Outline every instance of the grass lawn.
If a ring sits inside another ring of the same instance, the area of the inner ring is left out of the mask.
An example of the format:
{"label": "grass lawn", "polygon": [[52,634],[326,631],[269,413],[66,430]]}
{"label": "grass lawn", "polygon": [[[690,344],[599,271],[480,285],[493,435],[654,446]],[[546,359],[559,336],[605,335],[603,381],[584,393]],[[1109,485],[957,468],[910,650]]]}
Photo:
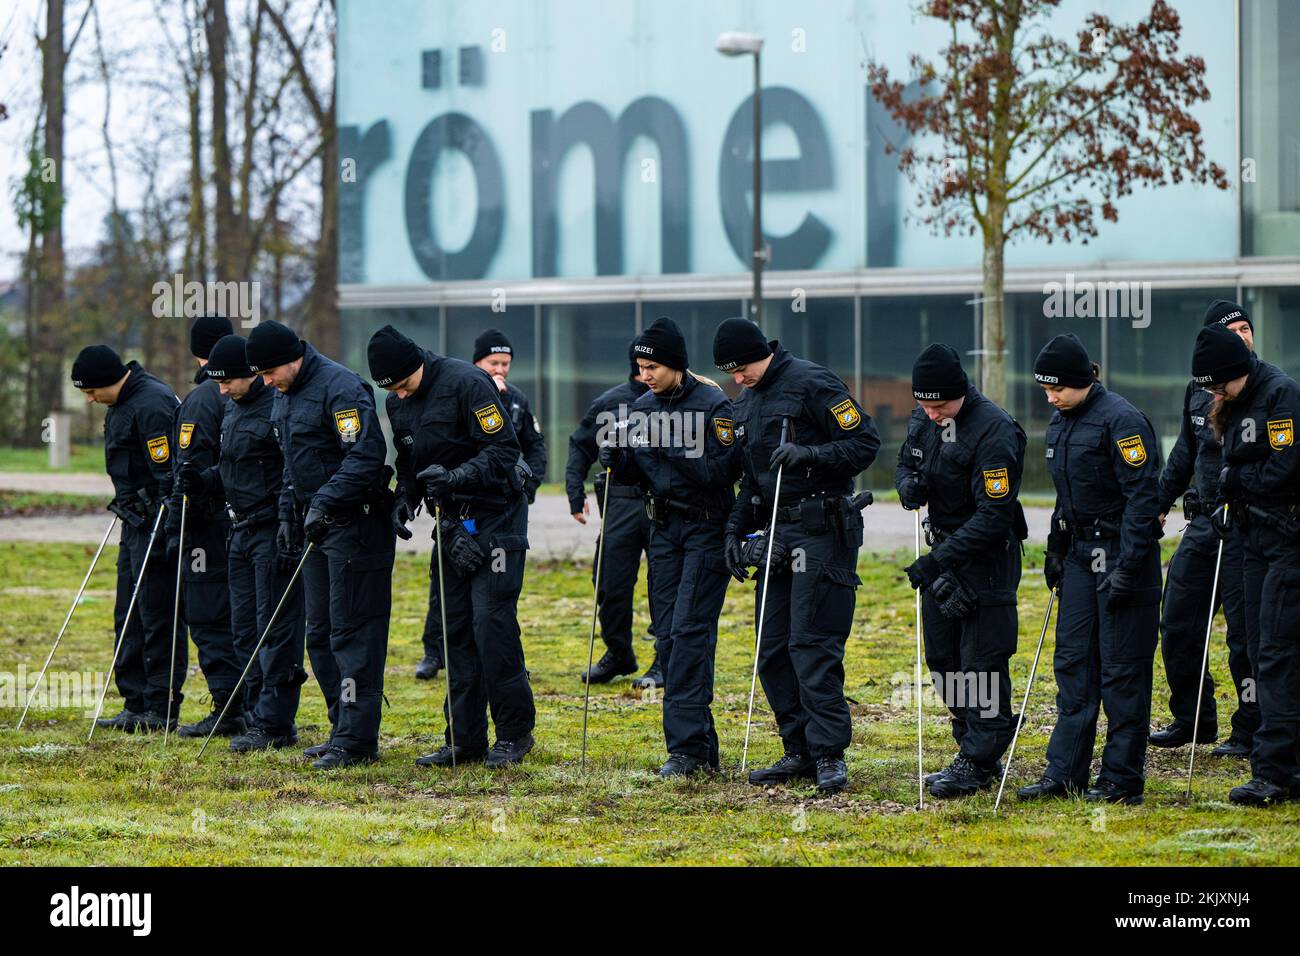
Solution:
{"label": "grass lawn", "polygon": [[[1198,756],[1194,801],[1182,802],[1188,750],[1150,752],[1145,806],[1099,809],[1074,800],[1022,806],[1012,798],[995,818],[992,795],[916,809],[916,723],[908,689],[914,654],[913,600],[898,560],[864,558],[855,627],[847,650],[847,693],[856,703],[849,792],[820,800],[811,788],[760,790],[743,783],[738,772],[752,657],[752,586],[732,585],[720,631],[715,712],[723,747],[724,774],[689,782],[663,783],[654,774],[663,759],[659,703],[631,692],[627,683],[593,689],[587,773],[578,771],[583,696],[575,676],[585,661],[591,604],[588,566],[531,566],[521,604],[521,622],[538,705],[537,748],[523,766],[494,774],[479,766],[434,773],[412,765],[441,732],[442,685],[414,681],[426,585],[425,561],[398,556],[380,764],[323,775],[307,768],[297,749],[240,757],[214,745],[199,765],[196,742],[100,732],[86,745],[87,720],[79,710],[38,711],[21,732],[13,730],[18,708],[0,708],[0,862],[27,864],[899,864],[1275,865],[1300,863],[1300,803],[1271,810],[1239,810],[1226,803],[1227,789],[1248,777],[1244,763]],[[0,671],[38,670],[94,549],[88,545],[0,544]],[[106,668],[111,646],[113,555],[107,552],[53,666],[68,672]],[[1036,780],[1053,720],[1050,633],[1011,782]],[[1038,550],[1031,553],[1021,593],[1021,643],[1012,668],[1018,709],[1046,602]],[[924,724],[926,771],[946,765],[954,750],[946,719],[931,698]],[[750,759],[760,765],[780,755],[780,742],[760,692]],[[321,697],[309,681],[300,713],[302,744],[319,743],[326,725]],[[208,705],[192,650],[184,719],[201,717]],[[1156,659],[1157,721],[1165,721],[1164,673]],[[1227,678],[1222,631],[1213,644],[1212,668]],[[1218,693],[1222,727],[1232,709],[1223,682]],[[647,664],[651,645],[639,641],[637,650]],[[119,709],[111,692],[106,712]]]}
{"label": "grass lawn", "polygon": [[77,472],[102,473],[104,469],[104,453],[101,445],[73,445],[70,454],[70,465],[65,469],[51,469],[48,464],[49,454],[47,447],[30,448],[0,447],[0,472],[43,472],[62,473]]}

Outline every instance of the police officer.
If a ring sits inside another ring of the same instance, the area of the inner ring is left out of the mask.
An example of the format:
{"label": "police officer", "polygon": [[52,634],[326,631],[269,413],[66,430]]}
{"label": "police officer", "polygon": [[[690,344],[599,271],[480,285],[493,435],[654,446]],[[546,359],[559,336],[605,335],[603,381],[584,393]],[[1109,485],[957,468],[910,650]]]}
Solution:
{"label": "police officer", "polygon": [[[523,454],[515,464],[529,504],[534,501],[536,490],[544,478],[547,460],[545,444],[537,417],[532,412],[528,400],[522,391],[507,381],[513,358],[513,348],[507,337],[499,330],[492,328],[481,333],[474,343],[473,363],[489,375],[499,391],[501,401],[505,406]],[[431,613],[427,618],[423,637],[424,655],[416,670],[416,679],[433,679],[441,668],[442,646],[439,620]],[[525,533],[527,515],[525,510]]]}
{"label": "police officer", "polygon": [[[172,390],[135,361],[124,365],[117,353],[104,344],[83,348],[72,365],[71,381],[92,402],[109,406],[104,423],[105,467],[114,487],[114,497],[108,506],[122,521],[118,559],[115,622],[117,641],[116,683],[125,705],[115,717],[97,719],[97,726],[126,731],[165,729],[169,693],[173,728],[184,696],[180,692],[187,666],[187,644],[178,641],[173,672],[167,673],[171,659],[173,580],[165,559],[167,549],[164,526],[156,520],[172,489],[172,434],[178,401]],[[137,580],[140,588],[129,626],[123,626]],[[156,526],[158,532],[151,551],[148,544]]]}
{"label": "police officer", "polygon": [[689,371],[685,339],[676,324],[667,317],[658,319],[634,341],[633,350],[648,392],[636,401],[627,426],[600,450],[600,459],[617,482],[642,486],[652,524],[648,552],[653,575],[650,595],[662,640],[656,652],[664,667],[663,727],[668,758],[659,771],[661,777],[689,776],[705,768],[716,770],[720,767],[718,739],[711,711],[718,623],[729,579],[723,562],[724,522],[732,510],[738,469],[732,407],[721,388]]}
{"label": "police officer", "polygon": [[1038,783],[1020,789],[1021,800],[1062,795],[1087,789],[1099,710],[1104,705],[1109,725],[1099,778],[1084,794],[1089,801],[1135,804],[1143,801],[1144,763],[1149,730],[1154,652],[1158,633],[1161,586],[1159,452],[1151,424],[1138,409],[1097,382],[1097,370],[1077,336],[1065,334],[1052,339],[1037,356],[1033,373],[1055,410],[1046,432],[1046,460],[1057,494],[1044,568],[1047,586],[1060,592],[1054,665],[1057,686],[1058,719],[1047,748],[1047,769]]}
{"label": "police officer", "polygon": [[[591,683],[606,683],[618,676],[635,673],[637,664],[632,635],[634,594],[642,553],[648,549],[651,525],[639,488],[615,482],[606,490],[603,469],[595,480],[595,493],[598,504],[608,496],[607,512],[601,516],[603,525],[597,545],[603,550],[601,591],[597,598],[601,635],[607,650],[592,668]],[[584,483],[592,464],[598,460],[598,436],[625,426],[628,412],[649,387],[640,378],[641,372],[629,345],[630,374],[628,380],[602,393],[594,400],[569,440],[569,451],[565,474],[566,490],[573,519],[585,525],[589,512]],[[632,687],[663,687],[663,672],[658,652],[644,675],[632,681]],[[652,605],[650,634],[656,634]],[[593,584],[597,565],[593,559]],[[588,679],[585,671],[579,680]]]}
{"label": "police officer", "polygon": [[[431,618],[440,622],[437,569],[442,568],[447,627],[449,692],[452,724],[443,747],[415,761],[421,766],[450,766],[454,762],[450,730],[455,730],[455,764],[483,761],[491,768],[520,762],[534,745],[535,708],[516,616],[527,547],[527,496],[517,464],[520,453],[511,422],[493,382],[470,364],[424,350],[390,326],[383,327],[369,341],[368,358],[372,378],[387,391],[386,406],[397,451],[398,488],[391,529],[409,539],[405,526],[423,498],[431,512],[441,505],[442,559],[431,555]],[[488,751],[488,707],[496,726],[497,741]]]}
{"label": "police officer", "polygon": [[304,614],[303,587],[299,582],[285,595],[296,560],[276,552],[278,504],[283,484],[284,460],[272,429],[271,414],[276,392],[248,367],[245,339],[231,333],[213,344],[205,371],[230,403],[221,424],[219,465],[204,480],[221,483],[230,524],[229,577],[232,631],[238,658],[246,664],[277,606],[284,599],[274,625],[263,642],[255,668],[261,679],[257,686],[250,680],[245,689],[249,718],[247,731],[231,739],[230,750],[238,752],[282,748],[298,742],[295,723],[301,688],[307,676],[304,666]]}
{"label": "police officer", "polygon": [[[1167,571],[1161,621],[1162,651],[1170,693],[1169,705],[1174,722],[1149,736],[1152,746],[1177,747],[1190,742],[1196,722],[1198,691],[1200,698],[1199,743],[1210,743],[1217,737],[1218,723],[1213,680],[1202,666],[1207,617],[1211,612],[1207,597],[1214,586],[1217,560],[1218,586],[1214,594],[1215,608],[1222,606],[1227,624],[1230,669],[1239,699],[1229,739],[1214,749],[1214,755],[1248,757],[1259,718],[1258,707],[1251,692],[1253,651],[1247,646],[1242,575],[1242,541],[1237,535],[1221,539],[1212,522],[1223,452],[1211,419],[1215,396],[1190,380],[1184,397],[1181,429],[1161,475],[1161,516],[1167,515],[1180,495],[1187,524]],[[1248,348],[1253,348],[1253,329],[1247,312],[1238,304],[1218,299],[1207,308],[1204,325],[1221,324],[1242,337]],[[1223,544],[1222,560],[1218,560],[1220,540]]]}
{"label": "police officer", "polygon": [[1227,505],[1226,525],[1229,533],[1243,539],[1245,615],[1249,641],[1257,644],[1256,676],[1260,717],[1251,755],[1252,780],[1229,791],[1232,803],[1263,806],[1285,801],[1300,792],[1297,753],[1300,742],[1300,455],[1295,442],[1295,425],[1300,419],[1300,386],[1278,368],[1257,358],[1240,337],[1216,322],[1200,330],[1193,355],[1192,372],[1196,385],[1210,390],[1219,398],[1211,417],[1222,444],[1224,465],[1219,478],[1219,496]]}
{"label": "police officer", "polygon": [[[747,566],[759,567],[756,607],[761,606],[764,545],[775,534],[771,581],[757,671],[776,717],[786,754],[772,766],[749,773],[753,784],[783,783],[801,777],[813,777],[819,790],[832,793],[848,785],[844,754],[851,740],[851,719],[844,693],[843,656],[855,605],[857,552],[863,541],[863,517],[846,499],[856,476],[873,462],[881,441],[874,425],[833,372],[794,356],[776,341],[767,341],[756,323],[737,317],[720,323],[714,342],[714,364],[745,388],[735,404],[735,438],[743,466],[739,497],[727,522],[726,567],[739,581],[748,577]],[[745,539],[770,521],[777,471],[783,468],[776,527],[760,537]]]}
{"label": "police officer", "polygon": [[[179,727],[181,737],[206,737],[212,733],[230,737],[245,731],[244,702],[255,700],[260,674],[256,669],[248,675],[248,697],[238,684],[252,646],[238,654],[232,638],[227,553],[229,531],[218,467],[221,421],[230,403],[204,372],[211,349],[218,339],[234,332],[229,318],[205,315],[195,320],[190,330],[190,350],[197,363],[195,386],[181,402],[177,422],[173,490],[166,518],[169,541],[179,541],[183,554],[169,548],[168,565],[174,568],[181,559],[182,616],[197,649],[200,668],[206,680],[214,707],[201,721]],[[180,542],[182,495],[186,497],[184,540]],[[218,725],[223,710],[227,715]]]}
{"label": "police officer", "polygon": [[296,554],[304,536],[313,546],[301,570],[305,604],[307,653],[326,700],[332,728],[330,741],[307,750],[317,770],[376,761],[391,600],[394,539],[390,522],[392,495],[387,487],[391,471],[385,467],[386,447],[369,387],[356,373],[322,355],[279,322],[264,321],[251,331],[245,348],[249,368],[278,391],[271,417],[285,462],[276,545],[281,554]]}
{"label": "police officer", "polygon": [[1009,662],[1017,647],[1016,593],[1021,574],[1021,545],[1028,531],[1018,498],[1026,441],[1024,432],[1010,415],[982,395],[968,379],[954,349],[937,343],[924,350],[913,365],[912,386],[916,403],[898,459],[894,481],[904,508],[914,510],[928,503],[927,536],[932,550],[906,568],[912,587],[921,589],[926,657],[936,688],[952,714],[952,732],[960,750],[950,766],[928,778],[928,791],[937,798],[968,796],[991,786],[1001,758],[1014,733]]}

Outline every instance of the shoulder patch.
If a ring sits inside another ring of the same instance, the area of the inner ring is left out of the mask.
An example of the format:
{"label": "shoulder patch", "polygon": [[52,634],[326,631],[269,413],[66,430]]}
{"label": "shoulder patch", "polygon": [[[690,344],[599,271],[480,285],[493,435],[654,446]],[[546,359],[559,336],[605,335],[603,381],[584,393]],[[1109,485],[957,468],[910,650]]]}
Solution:
{"label": "shoulder patch", "polygon": [[1116,443],[1126,463],[1134,467],[1139,467],[1144,464],[1147,459],[1147,455],[1143,441],[1139,434],[1118,440]]}
{"label": "shoulder patch", "polygon": [[346,440],[356,438],[360,434],[361,424],[358,410],[354,408],[335,412],[334,417],[338,433]]}
{"label": "shoulder patch", "polygon": [[730,446],[734,443],[735,435],[734,422],[730,419],[718,417],[713,420],[716,437],[718,438],[719,442],[725,446]]}
{"label": "shoulder patch", "polygon": [[1293,419],[1271,420],[1267,422],[1270,447],[1276,450],[1280,450],[1292,446],[1294,442],[1294,436]]}
{"label": "shoulder patch", "polygon": [[851,430],[857,427],[861,420],[861,417],[851,398],[829,407],[841,428],[845,430]]}
{"label": "shoulder patch", "polygon": [[182,450],[187,449],[190,444],[195,425],[194,423],[181,423],[178,438],[178,447]]}
{"label": "shoulder patch", "polygon": [[1010,487],[1009,476],[1007,467],[997,469],[987,469],[983,471],[985,492],[988,498],[1003,498],[1009,493]]}
{"label": "shoulder patch", "polygon": [[170,456],[168,438],[164,435],[153,438],[147,440],[147,447],[152,461],[156,463],[163,463],[169,460]]}
{"label": "shoulder patch", "polygon": [[503,427],[504,419],[499,407],[495,404],[489,404],[473,411],[484,433],[492,434],[498,431]]}

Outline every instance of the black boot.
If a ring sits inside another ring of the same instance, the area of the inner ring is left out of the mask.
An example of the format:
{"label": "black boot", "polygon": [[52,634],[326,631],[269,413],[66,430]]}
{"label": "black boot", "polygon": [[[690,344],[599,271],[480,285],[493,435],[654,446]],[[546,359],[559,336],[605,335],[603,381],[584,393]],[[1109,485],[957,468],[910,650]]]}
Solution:
{"label": "black boot", "polygon": [[816,762],[807,754],[786,753],[775,763],[771,766],[750,771],[748,775],[749,784],[758,785],[785,784],[797,778],[816,779]]}
{"label": "black boot", "polygon": [[331,746],[327,751],[312,763],[313,769],[326,770],[338,769],[356,765],[375,763],[378,759],[378,754],[372,753],[360,753],[349,751],[341,747]]}
{"label": "black boot", "polygon": [[314,759],[323,756],[332,746],[332,735],[328,738],[326,742],[308,747],[303,750],[303,756],[310,759]]}
{"label": "black boot", "polygon": [[1251,743],[1242,741],[1231,736],[1228,740],[1214,748],[1210,753],[1210,756],[1248,759],[1251,754]]}
{"label": "black boot", "polygon": [[960,753],[941,777],[928,787],[932,796],[942,799],[969,796],[990,788],[994,779],[993,771],[983,769]]}
{"label": "black boot", "polygon": [[1140,793],[1134,793],[1126,790],[1110,780],[1100,779],[1095,785],[1087,790],[1084,796],[1088,802],[1101,802],[1130,805],[1137,805],[1142,803],[1145,797]]}
{"label": "black boot", "polygon": [[[634,652],[630,650],[624,653],[607,650],[591,669],[590,676],[590,683],[607,683],[619,676],[635,673],[638,667]],[[585,670],[580,677],[580,681],[587,681],[588,674]]]}
{"label": "black boot", "polygon": [[631,683],[632,687],[637,689],[660,688],[664,687],[664,675],[658,654],[656,653],[652,662],[643,675],[634,679]]}
{"label": "black boot", "polygon": [[241,711],[237,708],[232,706],[218,725],[218,720],[225,703],[214,701],[214,710],[202,720],[194,724],[181,726],[178,732],[181,737],[194,738],[207,738],[216,727],[216,736],[234,737],[243,733],[247,730]]}
{"label": "black boot", "polygon": [[152,711],[148,711],[142,714],[137,715],[135,730],[139,732],[156,732],[161,733],[165,730],[176,731],[178,724],[178,717],[172,716],[169,723],[163,714]]}
{"label": "black boot", "polygon": [[1023,787],[1018,790],[1018,797],[1022,800],[1030,800],[1050,797],[1059,798],[1071,796],[1074,791],[1069,785],[1044,774],[1037,783]]}
{"label": "black boot", "polygon": [[[426,767],[453,767],[452,750],[451,745],[445,745],[431,753],[417,758],[415,762],[417,766]],[[483,762],[486,755],[486,750],[480,749],[472,750],[458,746],[455,751],[455,766]]]}
{"label": "black boot", "polygon": [[1291,798],[1291,791],[1289,787],[1280,786],[1270,781],[1257,777],[1251,779],[1247,784],[1232,788],[1228,797],[1232,803],[1250,806],[1271,806],[1286,801]]}
{"label": "black boot", "polygon": [[296,731],[291,730],[286,734],[281,735],[273,734],[263,728],[253,725],[245,733],[234,737],[230,742],[229,749],[233,752],[239,753],[272,749],[281,749],[298,743]]}
{"label": "black boot", "polygon": [[689,777],[709,767],[708,762],[686,754],[670,754],[668,759],[659,770],[659,776],[664,779],[675,777]]}
{"label": "black boot", "polygon": [[[1193,732],[1192,726],[1175,721],[1168,727],[1162,730],[1150,733],[1148,739],[1152,746],[1167,748],[1175,748],[1191,743]],[[1199,729],[1197,743],[1204,744],[1213,743],[1217,738],[1217,726],[1202,725]]]}
{"label": "black boot", "polygon": [[426,655],[420,661],[415,671],[415,677],[419,680],[432,680],[436,678],[442,667],[442,663],[439,658],[432,656]]}
{"label": "black boot", "polygon": [[848,785],[847,767],[845,762],[842,758],[828,757],[818,757],[816,761],[816,788],[819,793],[826,794],[838,793]]}
{"label": "black boot", "polygon": [[526,754],[532,750],[535,742],[532,734],[527,734],[515,740],[504,740],[498,739],[486,756],[485,764],[488,768],[493,769],[521,762]]}
{"label": "black boot", "polygon": [[137,729],[139,720],[143,715],[125,708],[122,711],[110,718],[99,718],[95,720],[96,727],[117,730],[132,733]]}

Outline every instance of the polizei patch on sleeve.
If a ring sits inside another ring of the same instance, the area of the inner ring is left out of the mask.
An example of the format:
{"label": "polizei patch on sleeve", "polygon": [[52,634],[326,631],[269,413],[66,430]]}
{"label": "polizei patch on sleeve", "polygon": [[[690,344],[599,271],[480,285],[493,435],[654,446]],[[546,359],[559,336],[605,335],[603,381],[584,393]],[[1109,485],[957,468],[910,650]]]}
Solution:
{"label": "polizei patch on sleeve", "polygon": [[492,434],[500,430],[504,423],[504,418],[499,408],[494,404],[490,404],[481,408],[476,409],[474,413],[484,433]]}
{"label": "polizei patch on sleeve", "polygon": [[1294,442],[1294,436],[1293,419],[1272,420],[1267,422],[1270,447],[1276,450],[1280,450],[1292,446]]}
{"label": "polizei patch on sleeve", "polygon": [[1126,463],[1134,467],[1140,467],[1147,459],[1147,455],[1143,441],[1140,434],[1117,440],[1117,445]]}
{"label": "polizei patch on sleeve", "polygon": [[335,412],[334,416],[338,432],[344,439],[353,438],[359,435],[361,428],[359,413],[357,409],[348,409]]}
{"label": "polizei patch on sleeve", "polygon": [[166,435],[148,439],[147,446],[151,459],[156,463],[162,463],[168,461],[169,457],[169,445]]}
{"label": "polizei patch on sleeve", "polygon": [[857,427],[862,419],[851,398],[845,400],[831,407],[830,411],[834,414],[840,427],[845,430],[851,430]]}
{"label": "polizei patch on sleeve", "polygon": [[983,470],[985,494],[990,498],[1003,498],[1009,493],[1010,487],[1008,468]]}
{"label": "polizei patch on sleeve", "polygon": [[734,441],[734,424],[732,420],[724,418],[714,418],[715,433],[720,443],[726,446],[731,446]]}
{"label": "polizei patch on sleeve", "polygon": [[191,441],[193,432],[195,427],[194,423],[182,423],[179,430],[178,441],[179,448],[183,450],[188,449]]}

